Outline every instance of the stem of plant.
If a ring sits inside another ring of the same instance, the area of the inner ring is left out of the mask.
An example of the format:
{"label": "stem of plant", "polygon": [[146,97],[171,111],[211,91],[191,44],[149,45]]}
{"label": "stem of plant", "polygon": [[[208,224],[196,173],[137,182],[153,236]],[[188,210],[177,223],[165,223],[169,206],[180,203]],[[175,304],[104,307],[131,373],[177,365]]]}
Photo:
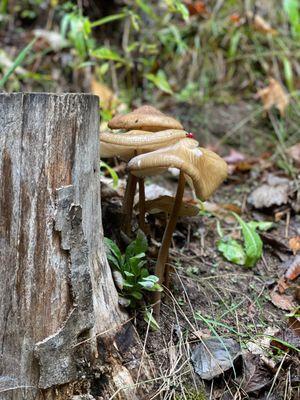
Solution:
{"label": "stem of plant", "polygon": [[[159,284],[162,284],[164,280],[165,266],[167,260],[172,238],[176,225],[183,196],[185,184],[185,179],[184,174],[181,170],[174,204],[173,209],[168,222],[163,238],[161,246],[159,252],[156,264],[155,271],[156,276],[159,278]],[[155,292],[153,298],[153,304],[154,302],[153,310],[156,317],[158,317],[160,313],[161,299],[161,292]]]}
{"label": "stem of plant", "polygon": [[123,203],[122,212],[123,216],[122,229],[125,234],[129,236],[131,232],[131,223],[133,210],[133,206],[134,198],[136,190],[137,182],[137,178],[129,172],[128,175],[124,198]]}
{"label": "stem of plant", "polygon": [[139,225],[141,230],[145,233],[147,233],[147,227],[145,221],[145,192],[144,179],[142,178],[138,178],[139,190]]}

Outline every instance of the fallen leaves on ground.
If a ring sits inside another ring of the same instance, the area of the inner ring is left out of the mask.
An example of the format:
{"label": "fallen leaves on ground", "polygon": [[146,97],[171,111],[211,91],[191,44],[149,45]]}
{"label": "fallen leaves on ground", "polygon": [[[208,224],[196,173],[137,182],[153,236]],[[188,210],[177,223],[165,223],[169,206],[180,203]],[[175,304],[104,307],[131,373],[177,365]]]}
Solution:
{"label": "fallen leaves on ground", "polygon": [[91,81],[91,92],[95,95],[99,96],[101,103],[101,107],[106,110],[113,111],[116,107],[119,102],[116,96],[110,88],[106,85],[97,81],[94,77]]}
{"label": "fallen leaves on ground", "polygon": [[263,388],[268,385],[271,381],[272,375],[265,365],[263,363],[258,355],[250,354],[252,353],[248,352],[244,354],[243,353],[244,372],[243,376],[243,380],[241,384],[242,389],[247,393],[255,392]]}
{"label": "fallen leaves on ground", "polygon": [[282,117],[284,116],[286,108],[289,103],[289,98],[287,94],[279,82],[273,78],[270,78],[270,82],[268,86],[262,89],[258,90],[257,95],[262,100],[265,111],[269,111],[274,105],[279,111]]}
{"label": "fallen leaves on ground", "polygon": [[231,224],[235,222],[236,221],[232,213],[233,212],[240,215],[242,212],[241,208],[238,205],[231,203],[222,204],[209,201],[204,202],[204,209],[205,211],[210,213],[217,217],[219,219],[223,220],[227,223]]}
{"label": "fallen leaves on ground", "polygon": [[271,291],[270,296],[271,302],[278,308],[287,311],[292,311],[296,306],[293,300],[293,296],[288,295],[279,293],[279,291],[277,291],[277,287]]}
{"label": "fallen leaves on ground", "polygon": [[288,269],[285,274],[285,276],[287,279],[294,280],[300,275],[300,255],[297,255],[291,263]]}
{"label": "fallen leaves on ground", "polygon": [[247,172],[251,170],[255,164],[259,163],[261,160],[257,158],[249,157],[248,157],[244,154],[233,149],[230,149],[230,152],[228,156],[223,157],[223,158],[228,164],[228,166],[229,174],[233,174],[235,172]]}
{"label": "fallen leaves on ground", "polygon": [[192,16],[196,15],[207,16],[209,15],[209,13],[207,9],[207,7],[204,1],[199,0],[193,1],[189,0],[185,0],[184,2],[189,11],[189,14]]}
{"label": "fallen leaves on ground", "polygon": [[236,150],[231,148],[230,151],[229,155],[222,158],[229,164],[234,164],[241,161],[244,161],[246,158],[245,154],[242,153]]}
{"label": "fallen leaves on ground", "polygon": [[300,142],[296,144],[287,149],[287,153],[295,163],[296,166],[300,167]]}
{"label": "fallen leaves on ground", "polygon": [[240,345],[232,339],[227,339],[219,337],[217,338],[202,339],[202,342],[196,347],[192,353],[191,358],[195,371],[202,379],[211,380],[234,366],[234,362],[240,355]]}
{"label": "fallen leaves on ground", "polygon": [[256,209],[265,208],[269,208],[273,206],[279,206],[288,203],[289,187],[289,180],[285,178],[277,177],[270,174],[267,179],[267,183],[262,185],[257,188],[249,195],[248,200],[249,204],[253,205]]}
{"label": "fallen leaves on ground", "polygon": [[234,13],[230,15],[230,21],[234,23],[236,25],[234,26],[239,26],[243,25],[248,22],[249,24],[253,29],[254,30],[264,34],[276,35],[278,33],[276,29],[274,29],[268,21],[267,21],[261,16],[256,13],[251,12],[253,11],[248,11],[246,14],[242,15],[238,13]]}
{"label": "fallen leaves on ground", "polygon": [[300,236],[295,236],[297,237],[292,237],[289,241],[289,246],[293,252],[294,256],[299,250],[300,252]]}
{"label": "fallen leaves on ground", "polygon": [[270,344],[273,348],[277,348],[281,350],[286,352],[290,349],[300,349],[300,338],[294,330],[287,327],[275,335],[274,339],[272,339]]}
{"label": "fallen leaves on ground", "polygon": [[267,34],[276,35],[277,31],[273,28],[272,27],[270,23],[268,22],[262,17],[256,13],[251,12],[253,11],[248,11],[246,14],[251,26],[256,30],[262,33]]}
{"label": "fallen leaves on ground", "polygon": [[278,328],[273,326],[269,326],[263,333],[263,335],[260,335],[252,340],[246,343],[247,349],[254,355],[259,356],[263,363],[273,370],[275,369],[278,362],[274,357],[270,357],[270,351],[269,351],[271,343],[272,338],[281,331]]}

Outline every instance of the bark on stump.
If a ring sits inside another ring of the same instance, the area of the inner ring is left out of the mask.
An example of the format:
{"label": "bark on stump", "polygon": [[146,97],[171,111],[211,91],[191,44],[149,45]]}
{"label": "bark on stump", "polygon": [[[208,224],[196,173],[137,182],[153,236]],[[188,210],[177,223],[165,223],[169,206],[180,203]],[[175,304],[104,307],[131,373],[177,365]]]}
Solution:
{"label": "bark on stump", "polygon": [[0,94],[0,341],[0,400],[105,399],[112,397],[116,399],[139,399],[148,398],[145,387],[123,388],[135,382],[138,374],[140,380],[147,379],[149,374],[146,366],[138,372],[141,346],[132,324],[126,322],[127,316],[119,310],[117,294],[104,253],[100,203],[99,154],[99,105],[97,96],[81,94],[70,94],[16,93],[12,94]]}

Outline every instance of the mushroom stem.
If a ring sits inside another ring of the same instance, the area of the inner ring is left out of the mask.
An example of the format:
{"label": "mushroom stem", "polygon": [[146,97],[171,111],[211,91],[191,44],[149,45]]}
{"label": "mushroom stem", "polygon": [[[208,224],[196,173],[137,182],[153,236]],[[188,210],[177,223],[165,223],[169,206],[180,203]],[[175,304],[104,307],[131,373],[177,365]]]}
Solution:
{"label": "mushroom stem", "polygon": [[[173,209],[171,214],[166,228],[164,234],[161,246],[159,252],[156,264],[155,271],[156,276],[159,278],[159,284],[162,284],[164,280],[165,266],[167,260],[173,233],[175,229],[179,213],[184,191],[185,183],[185,179],[184,174],[181,170],[178,185],[174,204]],[[153,298],[154,305],[153,309],[156,316],[158,316],[160,312],[161,292],[155,292]]]}
{"label": "mushroom stem", "polygon": [[131,224],[133,209],[134,196],[135,196],[137,182],[137,178],[129,172],[128,175],[123,204],[122,211],[123,215],[122,228],[123,232],[127,235],[130,235],[131,231]]}
{"label": "mushroom stem", "polygon": [[144,179],[142,178],[138,178],[139,190],[139,225],[141,230],[145,233],[146,233],[147,229],[145,221],[145,192]]}

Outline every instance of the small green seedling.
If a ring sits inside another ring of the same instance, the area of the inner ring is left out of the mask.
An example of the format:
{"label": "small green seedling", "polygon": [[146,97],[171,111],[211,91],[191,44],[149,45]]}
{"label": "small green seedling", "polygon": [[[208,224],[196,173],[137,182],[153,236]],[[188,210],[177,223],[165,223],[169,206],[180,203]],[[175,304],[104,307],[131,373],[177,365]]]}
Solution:
{"label": "small green seedling", "polygon": [[106,162],[102,161],[100,161],[100,170],[105,168],[110,175],[113,181],[113,187],[115,190],[118,186],[119,182],[119,178],[117,174],[113,168],[109,166]]}
{"label": "small green seedling", "polygon": [[243,245],[238,241],[229,236],[224,236],[219,224],[218,227],[218,232],[221,238],[217,243],[217,248],[227,260],[236,264],[252,268],[261,257],[263,245],[262,241],[259,235],[256,231],[256,229],[263,231],[270,229],[272,226],[272,222],[256,221],[251,221],[247,223],[240,217],[236,213],[232,213],[240,225],[243,237]]}
{"label": "small green seedling", "polygon": [[125,254],[121,254],[121,252],[117,245],[109,238],[104,238],[104,242],[106,247],[106,254],[111,268],[121,274],[121,282],[118,282],[118,286],[120,291],[120,296],[126,300],[126,306],[135,307],[137,302],[143,299],[144,291],[162,291],[161,287],[158,283],[158,278],[154,275],[150,275],[145,265],[147,262],[145,253],[148,248],[147,240],[145,235],[142,231],[138,231],[136,239],[129,244],[126,249]]}

